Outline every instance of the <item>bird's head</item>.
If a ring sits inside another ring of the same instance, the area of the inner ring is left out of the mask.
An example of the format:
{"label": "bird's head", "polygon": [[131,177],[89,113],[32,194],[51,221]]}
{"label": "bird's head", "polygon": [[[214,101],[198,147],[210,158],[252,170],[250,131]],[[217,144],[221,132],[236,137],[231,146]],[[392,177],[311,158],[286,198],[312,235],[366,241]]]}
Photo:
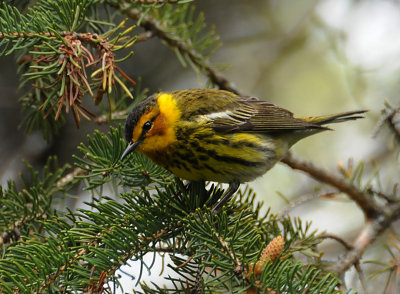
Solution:
{"label": "bird's head", "polygon": [[121,158],[122,161],[127,155],[136,150],[147,155],[156,152],[160,152],[171,144],[175,142],[176,138],[175,134],[176,124],[178,123],[181,113],[177,105],[176,99],[173,95],[166,93],[161,93],[148,98],[136,106],[127,117],[125,125],[125,138],[128,143],[128,145]]}

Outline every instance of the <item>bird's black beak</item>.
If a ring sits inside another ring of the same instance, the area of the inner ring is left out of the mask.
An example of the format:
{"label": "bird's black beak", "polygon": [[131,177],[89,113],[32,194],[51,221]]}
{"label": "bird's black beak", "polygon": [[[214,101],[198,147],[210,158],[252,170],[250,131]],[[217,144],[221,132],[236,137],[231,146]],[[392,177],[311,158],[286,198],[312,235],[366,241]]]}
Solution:
{"label": "bird's black beak", "polygon": [[123,153],[121,157],[121,161],[125,159],[127,156],[128,155],[136,149],[140,142],[141,141],[136,141],[138,142],[130,142],[127,147]]}

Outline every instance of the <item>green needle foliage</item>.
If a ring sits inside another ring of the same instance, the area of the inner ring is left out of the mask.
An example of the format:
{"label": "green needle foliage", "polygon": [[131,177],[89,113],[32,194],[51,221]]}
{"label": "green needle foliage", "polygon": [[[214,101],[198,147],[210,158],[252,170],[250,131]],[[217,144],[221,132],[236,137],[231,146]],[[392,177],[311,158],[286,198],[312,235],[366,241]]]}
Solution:
{"label": "green needle foliage", "polygon": [[[107,136],[99,131],[95,131],[93,136],[88,135],[88,146],[82,143],[78,148],[84,157],[74,156],[77,161],[76,165],[86,173],[80,177],[88,180],[88,185],[86,189],[91,190],[104,185],[106,183],[118,179],[118,183],[113,182],[113,186],[118,186],[120,185],[132,187],[150,187],[155,184],[165,184],[172,180],[169,172],[152,164],[150,160],[142,155],[137,153],[130,155],[131,160],[122,162],[120,159],[126,145],[122,134],[122,125],[117,128],[112,128]],[[133,161],[135,165],[130,164]]]}
{"label": "green needle foliage", "polygon": [[43,170],[43,175],[40,177],[38,172],[34,171],[32,167],[28,166],[30,172],[28,176],[21,176],[23,186],[21,190],[17,189],[16,182],[9,180],[6,188],[0,187],[0,197],[1,201],[0,212],[0,226],[2,234],[1,243],[4,249],[11,245],[14,245],[21,237],[30,235],[42,229],[42,221],[52,217],[56,215],[56,211],[53,206],[55,197],[66,193],[77,180],[73,180],[62,185],[58,182],[69,166],[59,167],[56,157],[50,157],[47,162]]}
{"label": "green needle foliage", "polygon": [[[176,265],[172,267],[181,278],[169,278],[174,286],[168,290],[177,292],[199,289],[206,291],[228,290],[238,294],[250,288],[273,289],[289,292],[305,289],[310,293],[336,293],[339,280],[310,264],[302,264],[293,257],[292,252],[305,252],[319,243],[319,236],[298,220],[294,221],[289,218],[279,220],[269,213],[261,215],[260,208],[254,201],[254,193],[249,189],[242,191],[218,215],[213,215],[209,208],[222,196],[223,190],[215,186],[204,189],[204,185],[194,184],[186,186],[179,180],[171,177],[166,171],[149,161],[134,154],[126,163],[119,162],[125,144],[121,139],[121,127],[110,130],[107,136],[97,131],[88,139],[88,143],[80,146],[81,156],[75,156],[76,166],[85,170],[71,182],[65,181],[65,167],[51,172],[47,166],[41,181],[36,173],[32,173],[32,187],[26,187],[19,193],[12,183],[1,199],[1,206],[10,216],[4,215],[3,228],[17,223],[17,213],[10,214],[10,201],[16,202],[17,195],[24,195],[33,209],[25,211],[23,226],[27,228],[9,240],[9,244],[3,243],[4,253],[0,263],[0,291],[6,293],[68,293],[76,291],[93,291],[99,287],[106,292],[113,292],[114,287],[122,287],[118,283],[118,268],[132,259],[143,263],[142,259],[147,253],[170,252]],[[86,203],[90,208],[64,212],[52,208],[51,203],[54,194],[67,191],[79,180],[86,182],[86,189],[94,193],[93,201]],[[283,236],[285,245],[280,258],[266,264],[259,279],[249,274],[249,264],[257,261],[267,244],[277,236]],[[99,188],[111,182],[116,187],[113,198]],[[143,285],[144,291],[150,293],[168,291],[160,286],[150,288]],[[49,165],[56,165],[51,158]],[[29,204],[20,204],[23,208]],[[152,265],[145,265],[151,270]]]}
{"label": "green needle foliage", "polygon": [[[184,3],[190,1],[172,1],[175,5],[169,4],[165,1],[129,1],[69,0],[58,1],[42,0],[29,7],[22,12],[16,7],[3,2],[0,8],[0,56],[17,52],[23,73],[21,77],[21,87],[28,90],[21,100],[25,113],[22,125],[28,133],[35,129],[41,129],[46,140],[50,140],[64,123],[63,112],[72,114],[78,128],[82,117],[89,120],[97,115],[82,103],[86,96],[91,96],[95,105],[101,104],[105,94],[109,105],[108,113],[116,111],[115,105],[121,105],[120,100],[127,97],[133,98],[130,86],[136,83],[116,64],[126,61],[133,55],[133,51],[122,50],[133,46],[138,37],[131,32],[135,26],[124,28],[126,21],[115,24],[115,18],[123,13],[149,31],[163,39],[177,54],[184,65],[188,63],[197,71],[205,71],[207,57],[215,50],[218,39],[213,30],[205,32],[204,18],[202,14],[196,17],[194,7]],[[125,95],[118,93],[118,87]],[[103,10],[109,11],[104,15]]]}

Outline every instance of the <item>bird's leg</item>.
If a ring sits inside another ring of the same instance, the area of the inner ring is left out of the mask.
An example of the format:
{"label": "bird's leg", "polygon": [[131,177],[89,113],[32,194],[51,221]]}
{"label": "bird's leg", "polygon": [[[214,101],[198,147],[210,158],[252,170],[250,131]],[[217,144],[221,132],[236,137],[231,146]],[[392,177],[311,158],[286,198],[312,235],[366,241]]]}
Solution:
{"label": "bird's leg", "polygon": [[228,189],[223,196],[221,200],[217,203],[216,203],[212,209],[212,213],[215,214],[230,198],[238,189],[240,185],[240,183],[238,182],[230,182],[229,185]]}

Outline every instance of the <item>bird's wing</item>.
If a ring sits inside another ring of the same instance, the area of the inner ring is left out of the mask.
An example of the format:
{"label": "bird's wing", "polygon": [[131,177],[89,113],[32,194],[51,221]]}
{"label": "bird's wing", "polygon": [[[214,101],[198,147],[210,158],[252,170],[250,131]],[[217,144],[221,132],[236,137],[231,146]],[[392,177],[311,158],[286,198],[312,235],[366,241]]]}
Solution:
{"label": "bird's wing", "polygon": [[253,97],[241,97],[232,107],[227,109],[223,112],[217,112],[208,114],[208,118],[212,121],[212,126],[216,132],[249,132],[260,133],[295,130],[314,129],[325,129],[327,128],[299,119],[295,118],[291,112],[275,105],[257,99]]}

